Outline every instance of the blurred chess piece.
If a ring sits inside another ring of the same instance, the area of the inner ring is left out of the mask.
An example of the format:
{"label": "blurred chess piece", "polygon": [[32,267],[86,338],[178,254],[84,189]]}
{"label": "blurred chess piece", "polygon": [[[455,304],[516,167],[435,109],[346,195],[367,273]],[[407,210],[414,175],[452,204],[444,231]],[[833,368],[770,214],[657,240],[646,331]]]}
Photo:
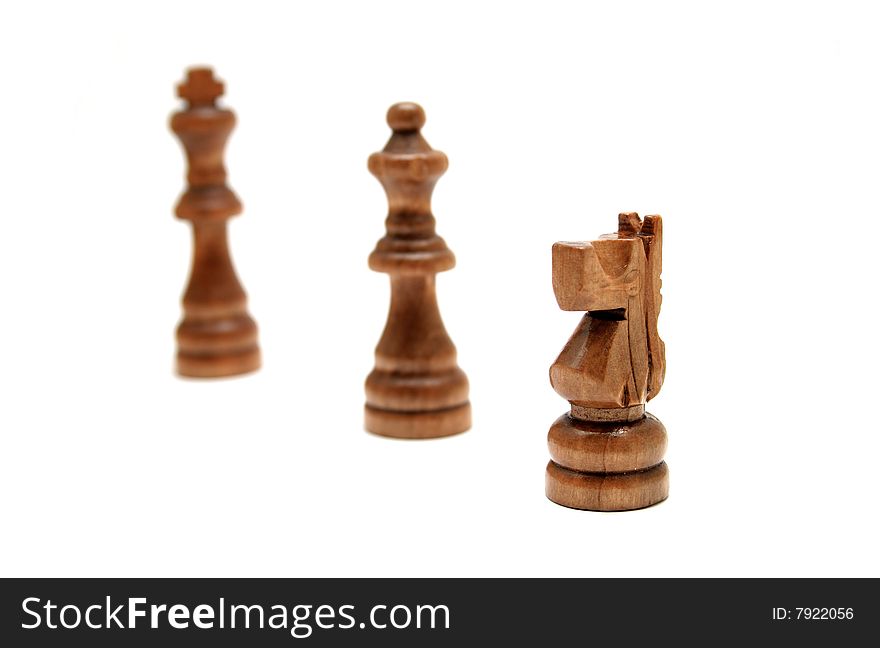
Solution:
{"label": "blurred chess piece", "polygon": [[187,102],[185,108],[171,117],[171,128],[182,142],[188,161],[187,188],[176,206],[176,217],[193,222],[194,254],[189,284],[183,297],[183,319],[177,328],[177,372],[184,376],[209,378],[247,373],[259,369],[261,361],[257,340],[257,327],[247,310],[247,298],[233,267],[227,241],[227,220],[242,211],[242,205],[226,183],[226,172],[223,161],[224,146],[237,121],[232,111],[216,107],[216,101],[224,92],[223,84],[216,80],[210,68],[195,68],[188,71],[187,80],[178,87],[178,95]]}
{"label": "blurred chess piece", "polygon": [[469,429],[471,422],[468,379],[457,364],[456,350],[443,325],[435,293],[435,274],[453,268],[456,260],[443,239],[436,235],[430,200],[434,185],[447,168],[448,160],[442,152],[432,150],[419,131],[425,123],[425,112],[415,103],[398,103],[388,110],[387,121],[393,132],[385,148],[369,158],[369,170],[382,184],[388,196],[389,210],[386,222],[386,234],[377,244],[369,259],[370,269],[391,275],[391,303],[387,324],[375,352],[376,364],[366,381],[365,427],[368,431],[385,436],[407,438],[427,438],[453,435]]}

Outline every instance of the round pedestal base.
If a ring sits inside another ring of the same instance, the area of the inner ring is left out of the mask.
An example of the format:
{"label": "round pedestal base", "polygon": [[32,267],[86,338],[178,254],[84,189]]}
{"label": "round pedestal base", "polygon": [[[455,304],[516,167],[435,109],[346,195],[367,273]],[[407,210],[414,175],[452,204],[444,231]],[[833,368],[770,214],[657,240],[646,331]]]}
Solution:
{"label": "round pedestal base", "polygon": [[469,403],[446,409],[421,412],[408,412],[385,410],[365,405],[365,428],[371,433],[389,437],[411,439],[423,439],[443,437],[458,434],[469,429],[471,425],[471,407]]}
{"label": "round pedestal base", "polygon": [[177,371],[181,376],[199,378],[211,378],[231,376],[248,373],[259,369],[261,365],[261,356],[258,344],[257,326],[253,319],[244,311],[233,315],[204,318],[185,316],[177,329]]}
{"label": "round pedestal base", "polygon": [[592,473],[575,471],[561,466],[550,460],[546,470],[546,494],[549,499],[558,504],[571,508],[598,511],[623,511],[644,508],[667,499],[669,483],[667,464],[663,462],[644,470],[626,473]]}
{"label": "round pedestal base", "polygon": [[551,459],[557,464],[574,471],[589,473],[628,473],[647,469],[657,465],[663,461],[667,445],[667,435],[664,425],[652,414],[642,414],[638,420],[602,421],[588,421],[577,419],[566,413],[559,417],[549,430],[548,443]]}
{"label": "round pedestal base", "polygon": [[200,355],[178,352],[176,366],[178,374],[185,377],[202,378],[212,378],[238,375],[253,372],[261,367],[261,357],[259,349],[255,347],[244,352],[209,355]]}

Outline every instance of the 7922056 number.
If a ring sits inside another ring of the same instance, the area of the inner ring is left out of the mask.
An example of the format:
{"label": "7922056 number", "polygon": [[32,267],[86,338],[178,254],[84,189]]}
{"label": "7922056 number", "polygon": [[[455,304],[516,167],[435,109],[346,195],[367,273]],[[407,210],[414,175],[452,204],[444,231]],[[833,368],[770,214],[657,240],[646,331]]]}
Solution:
{"label": "7922056 number", "polygon": [[811,608],[795,607],[796,613],[795,618],[799,620],[851,620],[854,615],[853,608],[821,608],[817,607]]}

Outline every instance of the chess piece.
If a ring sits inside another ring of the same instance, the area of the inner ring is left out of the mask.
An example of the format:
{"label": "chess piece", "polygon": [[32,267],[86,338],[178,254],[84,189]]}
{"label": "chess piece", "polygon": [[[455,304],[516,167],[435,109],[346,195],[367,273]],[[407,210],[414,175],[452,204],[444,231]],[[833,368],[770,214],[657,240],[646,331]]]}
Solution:
{"label": "chess piece", "polygon": [[399,103],[389,109],[386,120],[393,132],[384,150],[369,156],[368,169],[384,186],[389,204],[385,235],[369,257],[370,269],[390,274],[391,302],[387,324],[375,352],[376,364],[366,381],[365,428],[375,434],[403,438],[427,438],[447,436],[468,430],[471,422],[467,377],[457,364],[456,350],[443,325],[435,293],[435,273],[454,268],[456,258],[436,232],[430,203],[433,186],[449,165],[443,152],[433,151],[419,132],[425,121],[424,111],[415,103]]}
{"label": "chess piece", "polygon": [[665,348],[656,328],[660,305],[662,225],[660,216],[648,216],[642,221],[636,214],[620,214],[617,233],[605,235],[591,242],[557,242],[553,247],[553,288],[561,310],[587,311],[576,330],[550,369],[551,383],[556,392],[571,402],[571,410],[555,421],[547,436],[551,459],[546,470],[546,495],[554,502],[572,508],[603,511],[634,510],[665,500],[668,494],[668,468],[663,460],[667,442],[665,427],[656,417],[645,413],[645,403],[659,393],[665,375]]}
{"label": "chess piece", "polygon": [[224,147],[236,121],[234,113],[215,104],[223,92],[223,84],[215,79],[210,68],[189,69],[186,81],[178,86],[178,95],[186,101],[185,109],[172,115],[170,127],[181,140],[188,160],[188,186],[177,204],[176,217],[193,222],[194,254],[189,284],[183,297],[183,318],[177,329],[177,372],[188,377],[220,377],[252,372],[260,367],[260,353],[257,343],[257,327],[247,310],[245,293],[236,275],[230,256],[227,239],[227,219],[242,212],[242,205],[226,183],[226,172],[223,162]]}

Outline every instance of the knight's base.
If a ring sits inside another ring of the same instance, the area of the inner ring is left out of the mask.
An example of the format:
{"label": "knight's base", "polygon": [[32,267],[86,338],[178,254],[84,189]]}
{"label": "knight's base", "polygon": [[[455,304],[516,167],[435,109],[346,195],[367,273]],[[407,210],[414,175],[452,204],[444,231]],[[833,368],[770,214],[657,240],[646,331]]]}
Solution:
{"label": "knight's base", "polygon": [[[548,447],[552,458],[546,469],[546,493],[549,499],[563,506],[579,509],[601,511],[618,511],[639,509],[656,504],[668,497],[668,468],[663,460],[667,444],[666,428],[656,417],[643,411],[643,407],[600,410],[572,406],[572,413],[562,414],[551,427],[548,434]],[[572,416],[576,413],[587,414],[599,420],[586,420]]]}
{"label": "knight's base", "polygon": [[382,436],[410,439],[424,439],[450,436],[467,431],[471,426],[471,407],[469,402],[447,409],[413,412],[386,410],[366,405],[365,410],[365,426],[368,432]]}
{"label": "knight's base", "polygon": [[667,464],[663,462],[648,469],[625,473],[588,473],[567,469],[550,460],[546,470],[546,495],[552,501],[566,507],[584,510],[603,511],[624,511],[644,508],[667,499],[669,482]]}

